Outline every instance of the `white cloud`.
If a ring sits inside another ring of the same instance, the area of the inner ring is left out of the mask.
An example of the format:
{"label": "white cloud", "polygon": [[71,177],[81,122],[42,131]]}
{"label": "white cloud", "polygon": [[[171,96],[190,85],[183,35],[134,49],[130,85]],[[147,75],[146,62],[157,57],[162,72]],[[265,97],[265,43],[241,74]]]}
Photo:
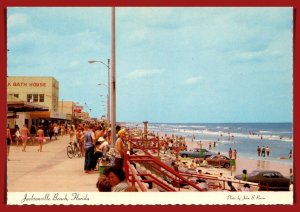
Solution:
{"label": "white cloud", "polygon": [[135,79],[136,78],[140,78],[152,76],[157,75],[163,72],[164,72],[164,70],[158,69],[151,69],[147,70],[136,70],[129,73],[128,72],[127,78]]}
{"label": "white cloud", "polygon": [[23,26],[28,24],[28,19],[27,15],[19,13],[20,14],[15,14],[8,16],[8,23],[9,27],[18,27]]}
{"label": "white cloud", "polygon": [[198,83],[199,81],[203,79],[203,77],[199,76],[194,76],[196,77],[191,77],[183,81],[183,84],[188,84],[189,85]]}
{"label": "white cloud", "polygon": [[77,61],[71,61],[69,65],[70,68],[78,66],[80,64],[79,61],[75,60]]}

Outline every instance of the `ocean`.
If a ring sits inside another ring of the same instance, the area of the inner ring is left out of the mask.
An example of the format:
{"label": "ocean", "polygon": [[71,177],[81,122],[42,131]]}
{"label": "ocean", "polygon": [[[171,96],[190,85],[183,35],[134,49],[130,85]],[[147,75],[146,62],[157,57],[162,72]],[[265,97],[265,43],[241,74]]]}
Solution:
{"label": "ocean", "polygon": [[[264,158],[265,159],[282,163],[293,164],[293,159],[278,159],[281,157],[288,157],[290,150],[293,150],[293,127],[292,123],[148,123],[148,130],[154,133],[163,132],[167,134],[167,135],[182,136],[186,138],[186,142],[196,142],[202,140],[216,141],[218,146],[212,151],[220,152],[228,157],[228,148],[237,149],[239,155],[251,159],[264,159],[257,156],[257,146],[269,146],[271,150],[269,158]],[[143,123],[127,123],[127,126],[142,129],[144,127]]]}

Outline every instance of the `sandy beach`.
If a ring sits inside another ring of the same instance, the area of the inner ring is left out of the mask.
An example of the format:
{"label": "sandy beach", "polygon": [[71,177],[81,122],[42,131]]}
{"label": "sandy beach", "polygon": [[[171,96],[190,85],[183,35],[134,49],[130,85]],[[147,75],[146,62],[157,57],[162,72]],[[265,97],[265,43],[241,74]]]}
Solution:
{"label": "sandy beach", "polygon": [[[291,167],[293,170],[293,165],[291,164],[283,163],[279,163],[275,161],[273,161],[266,157],[264,159],[263,157],[255,159],[251,159],[243,156],[238,155],[237,156],[236,165],[235,169],[231,170],[231,169],[220,168],[216,169],[218,172],[222,172],[224,175],[231,176],[242,174],[242,170],[246,169],[248,173],[252,172],[254,170],[274,170],[278,171],[284,175],[285,176],[289,177],[290,175],[290,171]],[[192,141],[190,140],[186,140],[187,149],[190,150],[194,148],[199,148],[200,146],[200,140],[196,140]],[[217,149],[218,145],[217,143],[216,148],[213,148],[213,141],[205,140],[201,140],[202,148],[203,148],[208,150],[210,141],[212,146],[212,151],[213,151],[217,152],[218,148]],[[159,131],[158,135],[160,138],[166,136],[165,132]],[[228,152],[220,152],[221,154],[227,156],[228,158]],[[289,160],[291,159],[287,159],[285,160]],[[171,137],[170,135],[167,136]]]}
{"label": "sandy beach", "polygon": [[[280,172],[285,176],[290,176],[290,169],[294,167],[293,166],[288,164],[280,163],[278,163],[274,161],[269,160],[269,158],[263,158],[251,159],[237,155],[236,165],[236,169],[232,171],[233,175],[240,174],[241,174],[243,169],[246,169],[249,173],[254,170],[276,170]],[[199,141],[189,142],[190,141],[186,142],[188,151],[190,149],[191,149],[199,147]],[[202,146],[202,148],[209,149],[209,141],[203,140],[201,140]],[[231,174],[231,170],[221,169],[224,173],[225,174]],[[228,153],[224,152],[220,153],[228,157]],[[213,144],[213,141],[210,143]],[[214,149],[211,150],[214,151]]]}

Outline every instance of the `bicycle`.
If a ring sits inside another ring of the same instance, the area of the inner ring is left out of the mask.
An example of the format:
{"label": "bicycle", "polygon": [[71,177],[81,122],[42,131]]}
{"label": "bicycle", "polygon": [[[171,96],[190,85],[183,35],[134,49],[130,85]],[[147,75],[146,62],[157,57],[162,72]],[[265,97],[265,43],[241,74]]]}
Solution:
{"label": "bicycle", "polygon": [[79,148],[77,143],[75,142],[69,142],[69,145],[67,147],[67,155],[71,160],[72,158],[77,156],[79,159],[82,155],[81,156],[81,152]]}

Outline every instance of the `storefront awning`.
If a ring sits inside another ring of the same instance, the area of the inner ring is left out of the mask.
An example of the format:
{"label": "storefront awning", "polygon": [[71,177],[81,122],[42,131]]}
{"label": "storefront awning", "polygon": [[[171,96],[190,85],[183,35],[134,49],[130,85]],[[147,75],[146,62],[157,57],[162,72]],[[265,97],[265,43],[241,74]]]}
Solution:
{"label": "storefront awning", "polygon": [[16,101],[8,101],[7,103],[7,107],[8,111],[13,112],[22,112],[39,111],[47,111],[50,109],[47,107],[43,106],[27,102],[20,100]]}
{"label": "storefront awning", "polygon": [[37,112],[32,112],[30,113],[30,117],[33,119],[56,119],[67,120],[71,120],[69,115],[64,113],[61,113],[53,111],[35,111]]}

